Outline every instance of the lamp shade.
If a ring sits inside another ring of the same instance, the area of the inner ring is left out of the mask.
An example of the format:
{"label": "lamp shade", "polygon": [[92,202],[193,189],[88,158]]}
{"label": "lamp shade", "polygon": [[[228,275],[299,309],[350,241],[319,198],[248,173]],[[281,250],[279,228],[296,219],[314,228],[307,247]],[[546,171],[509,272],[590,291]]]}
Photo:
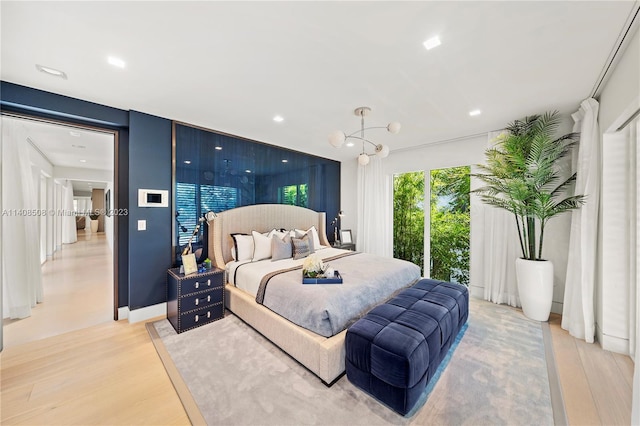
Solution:
{"label": "lamp shade", "polygon": [[369,157],[366,153],[363,153],[358,156],[358,163],[363,166],[365,166],[370,162],[370,158]]}
{"label": "lamp shade", "polygon": [[388,124],[387,129],[390,133],[395,134],[399,133],[399,132],[401,128],[401,124],[398,122],[392,122]]}
{"label": "lamp shade", "polygon": [[333,146],[337,148],[341,147],[345,141],[346,137],[345,133],[341,131],[338,131],[340,130],[332,132],[329,136],[329,143]]}
{"label": "lamp shade", "polygon": [[386,158],[389,154],[389,147],[385,145],[381,144],[377,144],[379,145],[376,145],[376,155],[377,155],[381,158]]}

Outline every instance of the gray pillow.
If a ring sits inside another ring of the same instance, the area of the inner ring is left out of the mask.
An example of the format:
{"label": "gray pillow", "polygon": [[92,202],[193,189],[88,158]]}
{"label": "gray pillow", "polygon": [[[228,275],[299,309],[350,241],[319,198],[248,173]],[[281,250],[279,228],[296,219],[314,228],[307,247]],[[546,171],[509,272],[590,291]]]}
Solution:
{"label": "gray pillow", "polygon": [[287,233],[282,239],[277,236],[279,235],[273,235],[271,241],[272,261],[290,258],[292,257],[292,247],[291,238]]}
{"label": "gray pillow", "polygon": [[312,253],[310,249],[310,243],[311,239],[306,237],[300,238],[292,238],[293,250],[293,259],[295,260],[304,258],[308,256]]}
{"label": "gray pillow", "polygon": [[312,237],[311,231],[306,232],[301,232],[298,230],[293,231],[295,232],[296,238],[301,239],[305,239],[308,241],[309,245],[310,254],[311,254],[315,253],[315,249],[313,235]]}

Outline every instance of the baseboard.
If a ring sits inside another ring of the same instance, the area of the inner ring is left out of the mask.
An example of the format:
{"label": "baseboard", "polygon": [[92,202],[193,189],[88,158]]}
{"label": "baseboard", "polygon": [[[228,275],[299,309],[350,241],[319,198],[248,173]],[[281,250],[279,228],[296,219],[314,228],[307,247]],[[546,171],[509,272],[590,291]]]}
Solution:
{"label": "baseboard", "polygon": [[129,310],[128,317],[129,323],[133,323],[145,321],[159,316],[166,316],[167,312],[167,302],[162,303],[133,310]]}
{"label": "baseboard", "polygon": [[484,299],[484,287],[474,286],[469,286],[469,288],[470,296],[477,299]]}
{"label": "baseboard", "polygon": [[609,335],[603,333],[598,335],[598,338],[601,345],[602,349],[613,352],[625,355],[629,355],[629,341],[630,340]]}
{"label": "baseboard", "polygon": [[129,310],[128,306],[124,306],[126,307],[122,307],[118,308],[118,320],[124,320],[129,318]]}

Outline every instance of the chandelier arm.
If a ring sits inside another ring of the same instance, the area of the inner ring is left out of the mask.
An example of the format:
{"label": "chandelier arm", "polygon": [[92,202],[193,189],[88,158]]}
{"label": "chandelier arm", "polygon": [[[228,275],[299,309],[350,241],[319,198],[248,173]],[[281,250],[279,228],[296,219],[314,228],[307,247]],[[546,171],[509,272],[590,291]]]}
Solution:
{"label": "chandelier arm", "polygon": [[356,130],[356,131],[348,135],[346,135],[347,139],[349,137],[354,137],[352,136],[358,133],[359,133],[364,130],[375,129],[387,129],[387,126],[371,126],[373,127],[369,127],[362,129]]}
{"label": "chandelier arm", "polygon": [[373,146],[375,147],[378,145],[368,140],[358,136],[348,135],[350,136],[346,136],[346,139],[351,138],[357,139],[362,141],[367,142]]}

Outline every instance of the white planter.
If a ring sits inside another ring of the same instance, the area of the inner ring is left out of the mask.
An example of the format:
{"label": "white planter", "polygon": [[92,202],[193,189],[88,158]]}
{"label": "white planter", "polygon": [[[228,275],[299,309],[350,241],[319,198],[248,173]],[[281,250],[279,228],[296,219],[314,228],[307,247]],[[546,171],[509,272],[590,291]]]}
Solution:
{"label": "white planter", "polygon": [[516,261],[516,273],[518,289],[521,304],[524,315],[531,319],[539,321],[547,321],[549,317],[551,310],[553,294],[553,264],[549,261],[535,261],[518,258]]}
{"label": "white planter", "polygon": [[92,233],[94,233],[98,232],[99,222],[99,220],[91,220],[90,223],[90,228]]}

